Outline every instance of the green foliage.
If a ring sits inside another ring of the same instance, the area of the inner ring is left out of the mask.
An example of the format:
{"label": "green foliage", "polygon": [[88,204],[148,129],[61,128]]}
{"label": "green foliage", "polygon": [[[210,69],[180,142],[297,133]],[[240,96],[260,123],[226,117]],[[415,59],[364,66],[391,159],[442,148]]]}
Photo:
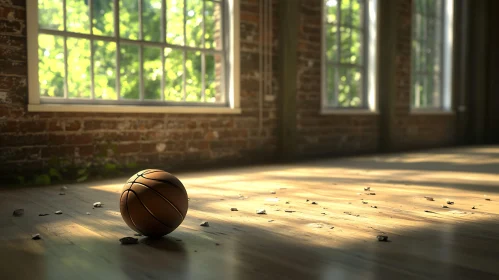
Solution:
{"label": "green foliage", "polygon": [[[221,7],[219,2],[200,0],[187,0],[185,23],[186,37],[184,41],[184,0],[167,0],[167,19],[166,34],[161,34],[162,15],[162,0],[143,0],[142,12],[143,19],[142,23],[143,39],[140,35],[138,0],[119,0],[119,34],[122,39],[162,42],[164,37],[171,46],[167,48],[121,43],[118,50],[116,43],[97,39],[91,40],[68,36],[66,40],[61,36],[43,34],[43,29],[64,31],[63,0],[38,0],[40,31],[39,38],[39,71],[40,95],[44,97],[63,97],[66,86],[68,97],[88,99],[92,96],[92,60],[93,65],[94,97],[101,100],[116,100],[118,85],[122,99],[139,100],[141,89],[140,75],[142,66],[144,100],[161,100],[162,96],[166,101],[183,101],[185,92],[185,101],[202,102],[203,58],[205,77],[205,94],[207,102],[221,102],[216,97],[221,94],[221,76],[216,68],[221,68],[222,56],[198,51],[183,51],[182,46],[221,50],[221,20]],[[66,0],[67,23],[67,31],[90,35],[90,19],[93,23],[92,33],[96,35],[112,38],[117,32],[114,27],[114,1]],[[204,25],[205,33],[203,39],[203,5],[205,9]],[[65,72],[65,61],[68,65],[67,78]],[[161,92],[164,69],[164,90]],[[115,79],[120,72],[119,86]],[[64,53],[65,45],[67,50],[67,57]],[[89,18],[91,8],[93,17]],[[94,55],[90,57],[92,47]],[[164,56],[164,65],[160,59]],[[117,59],[120,65],[117,70]],[[139,63],[142,55],[142,65]]]}
{"label": "green foliage", "polygon": [[51,184],[52,181],[50,175],[46,174],[42,174],[40,175],[36,175],[34,178],[34,184],[37,185],[47,185]]}

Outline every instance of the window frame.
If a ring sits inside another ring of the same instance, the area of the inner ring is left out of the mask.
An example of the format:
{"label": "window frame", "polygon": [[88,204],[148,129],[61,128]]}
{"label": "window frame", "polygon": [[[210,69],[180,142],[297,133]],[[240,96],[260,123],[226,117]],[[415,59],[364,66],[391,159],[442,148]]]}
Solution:
{"label": "window frame", "polygon": [[[411,65],[410,90],[410,97],[409,101],[410,111],[411,114],[454,114],[452,103],[452,81],[453,77],[452,72],[452,68],[454,48],[453,43],[455,26],[454,25],[454,10],[455,0],[442,0],[441,23],[442,40],[441,45],[441,73],[439,73],[440,81],[440,94],[439,98],[440,102],[439,106],[434,106],[416,107],[412,100],[415,74],[412,72],[413,67]],[[414,20],[411,23],[411,64],[412,64],[413,59],[412,44],[414,40]],[[416,0],[414,0],[411,9],[411,19],[416,15]]]}
{"label": "window frame", "polygon": [[[320,113],[324,115],[335,114],[378,114],[378,101],[377,78],[376,72],[377,66],[377,39],[378,23],[377,19],[378,5],[378,0],[365,0],[364,13],[363,17],[364,23],[361,27],[364,31],[363,36],[362,54],[364,55],[364,65],[362,73],[363,77],[362,90],[362,106],[356,107],[349,107],[331,106],[328,101],[327,74],[327,66],[329,65],[326,54],[327,50],[326,46],[327,36],[325,27],[328,25],[326,11],[327,13],[326,0],[322,0],[321,11],[321,101],[321,106]],[[341,63],[338,64],[341,68]]]}
{"label": "window frame", "polygon": [[[226,100],[226,104],[218,104],[194,102],[173,102],[157,101],[150,103],[145,102],[141,103],[134,102],[115,104],[108,102],[100,102],[105,104],[99,104],[99,100],[93,100],[93,104],[79,104],[74,102],[50,103],[45,103],[41,102],[39,90],[39,80],[38,73],[39,69],[38,46],[39,25],[38,20],[38,0],[27,2],[27,44],[28,66],[28,111],[35,112],[109,112],[115,113],[119,112],[142,113],[186,113],[191,114],[195,113],[234,114],[241,114],[240,101],[240,45],[239,41],[240,23],[240,0],[231,0],[223,1],[224,6],[222,10],[227,19],[222,21],[224,23],[222,30],[224,37],[223,41],[224,47],[227,52],[224,67],[226,72],[222,79],[222,86],[224,86]],[[160,102],[161,105],[156,105]]]}

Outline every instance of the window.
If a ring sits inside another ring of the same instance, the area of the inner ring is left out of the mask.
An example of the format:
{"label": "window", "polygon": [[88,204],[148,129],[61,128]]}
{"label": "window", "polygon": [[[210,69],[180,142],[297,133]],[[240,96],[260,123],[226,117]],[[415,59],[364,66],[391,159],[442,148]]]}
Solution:
{"label": "window", "polygon": [[349,108],[375,110],[375,86],[376,24],[376,0],[323,0],[323,45],[322,92],[323,96],[322,103],[323,111],[330,109],[335,110]]}
{"label": "window", "polygon": [[451,78],[452,30],[452,20],[453,0],[414,0],[413,5],[412,28],[412,79],[411,104],[413,109],[450,109],[450,102],[451,92],[450,88]]}
{"label": "window", "polygon": [[[29,19],[37,22],[28,22],[29,49],[30,61],[37,57],[30,65],[30,106],[39,109],[45,105],[54,105],[47,110],[58,108],[87,108],[97,108],[102,105],[113,105],[116,111],[121,111],[130,106],[146,108],[137,110],[170,111],[183,107],[205,108],[231,109],[239,107],[237,84],[238,66],[233,56],[238,51],[237,34],[238,1],[230,0],[37,0],[37,6],[28,6]],[[107,106],[103,110],[111,109]]]}

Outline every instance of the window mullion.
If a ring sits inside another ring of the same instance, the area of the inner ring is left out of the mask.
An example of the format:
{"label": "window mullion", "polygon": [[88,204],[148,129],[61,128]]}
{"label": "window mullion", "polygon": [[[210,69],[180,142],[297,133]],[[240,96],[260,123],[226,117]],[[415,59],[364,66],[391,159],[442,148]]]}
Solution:
{"label": "window mullion", "polygon": [[[91,99],[94,100],[95,98],[95,89],[94,68],[94,55],[95,51],[94,46],[94,40],[90,38],[90,64],[91,62],[90,68],[91,88]],[[94,0],[89,0],[88,3],[89,8],[90,28],[90,34],[93,35],[93,8]]]}
{"label": "window mullion", "polygon": [[[64,42],[63,50],[64,52],[64,99],[68,99],[68,61],[67,40],[67,36],[65,35],[63,36]],[[63,0],[63,21],[64,32],[68,31],[67,30],[67,17],[66,0]]]}
{"label": "window mullion", "polygon": [[[145,91],[144,86],[144,66],[143,51],[144,47],[141,43],[141,45],[139,45],[139,100],[142,101],[144,100]],[[139,40],[144,41],[143,28],[143,1],[145,0],[137,0],[139,1],[138,5],[139,19]]]}
{"label": "window mullion", "polygon": [[[202,87],[201,91],[202,97],[203,102],[206,102],[205,90],[206,86],[205,75],[206,70],[205,59],[205,52],[202,52],[201,54],[202,58],[201,56],[202,62],[201,60],[202,76],[201,78],[202,82]],[[205,21],[206,1],[207,0],[203,0],[202,15],[202,46],[203,50],[206,46],[205,45],[205,34],[206,32]]]}
{"label": "window mullion", "polygon": [[[337,20],[336,25],[337,35],[336,33],[337,39],[336,41],[337,47],[338,60],[340,64],[341,62],[341,12],[342,0],[338,0],[337,3]],[[339,102],[338,98],[339,96],[339,83],[340,79],[339,76],[339,72],[341,67],[337,67],[335,72],[335,79],[333,91],[333,106],[338,106]]]}
{"label": "window mullion", "polygon": [[120,60],[121,54],[120,39],[119,18],[119,0],[114,0],[114,34],[116,41],[116,87],[117,99],[121,101],[121,88],[120,81],[121,77]]}
{"label": "window mullion", "polygon": [[[166,15],[167,9],[166,4],[166,0],[162,0],[161,11],[162,15],[161,16],[161,33],[162,43],[166,44],[167,40],[167,20]],[[161,100],[165,102],[165,47],[161,47],[161,64],[162,68],[161,73],[162,73],[161,80]]]}
{"label": "window mullion", "polygon": [[186,89],[186,69],[186,59],[187,55],[185,46],[187,45],[186,33],[187,15],[187,9],[186,5],[187,0],[183,0],[183,40],[184,45],[183,52],[183,100],[185,103],[187,94]]}

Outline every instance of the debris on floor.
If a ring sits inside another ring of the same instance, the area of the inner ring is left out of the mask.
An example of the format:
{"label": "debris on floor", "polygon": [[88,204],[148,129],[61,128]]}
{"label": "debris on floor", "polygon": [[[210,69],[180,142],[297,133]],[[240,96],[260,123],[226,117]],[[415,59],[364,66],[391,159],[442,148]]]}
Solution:
{"label": "debris on floor", "polygon": [[205,227],[209,227],[209,223],[206,221],[204,221],[199,225]]}
{"label": "debris on floor", "polygon": [[377,208],[377,206],[373,205],[372,204],[371,208]]}
{"label": "debris on floor", "polygon": [[388,236],[384,235],[378,235],[377,237],[378,241],[383,242],[387,242],[388,240]]}
{"label": "debris on floor", "polygon": [[32,239],[34,240],[38,240],[41,239],[40,233],[39,235],[38,233],[33,235],[32,234]]}
{"label": "debris on floor", "polygon": [[216,247],[217,246],[221,245],[219,243],[215,243]]}
{"label": "debris on floor", "polygon": [[290,204],[289,200],[288,202],[287,200],[285,204]]}
{"label": "debris on floor", "polygon": [[264,209],[260,209],[255,212],[258,214],[266,214],[266,210]]}
{"label": "debris on floor", "polygon": [[309,199],[307,199],[306,202],[309,202]]}
{"label": "debris on floor", "polygon": [[448,200],[445,202],[449,205],[453,205],[455,203],[452,201]]}
{"label": "debris on floor", "polygon": [[488,195],[484,195],[485,200],[487,201],[491,201],[492,200],[488,197],[486,196]]}
{"label": "debris on floor", "polygon": [[67,186],[64,186],[59,189],[61,190],[59,191],[64,192],[69,188]]}
{"label": "debris on floor", "polygon": [[86,212],[86,215],[91,215],[91,213],[90,212]]}
{"label": "debris on floor", "polygon": [[364,187],[364,191],[370,191],[370,187]]}
{"label": "debris on floor", "polygon": [[434,201],[434,198],[433,197],[425,196],[424,198],[429,201]]}
{"label": "debris on floor", "polygon": [[362,201],[363,204],[368,204],[368,202],[366,201]]}
{"label": "debris on floor", "polygon": [[474,206],[470,209],[476,209],[476,207]]}
{"label": "debris on floor", "polygon": [[330,228],[330,229],[334,229],[336,227],[333,226],[331,227]]}
{"label": "debris on floor", "polygon": [[238,209],[236,208],[231,208],[231,211],[238,211]]}
{"label": "debris on floor", "polygon": [[271,191],[270,193],[272,194],[276,194],[276,191]]}
{"label": "debris on floor", "polygon": [[138,244],[138,239],[133,237],[125,237],[118,240],[122,243],[121,244],[123,245]]}
{"label": "debris on floor", "polygon": [[285,210],[285,212],[290,213],[296,212],[297,211],[291,210]]}
{"label": "debris on floor", "polygon": [[319,204],[318,203],[314,201],[315,202],[310,203],[314,205],[315,205]]}
{"label": "debris on floor", "polygon": [[65,195],[65,192],[60,192],[59,195]]}
{"label": "debris on floor", "polygon": [[267,222],[273,222],[275,220],[270,220]]}
{"label": "debris on floor", "polygon": [[442,208],[450,208],[446,205],[442,205]]}
{"label": "debris on floor", "polygon": [[47,213],[41,213],[37,216],[46,216],[50,214]]}
{"label": "debris on floor", "polygon": [[17,209],[13,211],[13,216],[18,217],[23,216],[24,214],[24,209]]}
{"label": "debris on floor", "polygon": [[59,211],[55,211],[55,214],[59,215],[63,213],[62,212],[61,210],[57,210]]}
{"label": "debris on floor", "polygon": [[320,214],[325,215],[327,214],[323,212],[323,213]]}
{"label": "debris on floor", "polygon": [[376,195],[376,193],[372,192],[370,193],[368,194],[370,195]]}
{"label": "debris on floor", "polygon": [[423,212],[432,213],[436,214],[437,213],[432,211],[426,210]]}
{"label": "debris on floor", "polygon": [[98,208],[102,207],[102,203],[100,202],[97,202],[93,203],[93,207],[95,208]]}
{"label": "debris on floor", "polygon": [[358,215],[355,215],[350,212],[344,212],[344,214],[350,215],[358,217],[361,215],[356,214]]}

